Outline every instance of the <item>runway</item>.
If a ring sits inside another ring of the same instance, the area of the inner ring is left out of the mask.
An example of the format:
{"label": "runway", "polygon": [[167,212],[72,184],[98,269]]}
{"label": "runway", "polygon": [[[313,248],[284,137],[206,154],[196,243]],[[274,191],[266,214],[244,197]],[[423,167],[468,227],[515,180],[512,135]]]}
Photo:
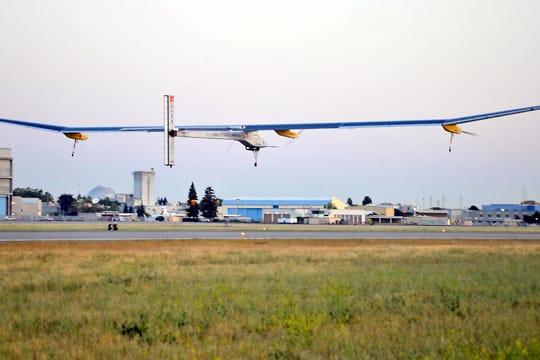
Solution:
{"label": "runway", "polygon": [[41,231],[0,231],[0,242],[17,241],[102,241],[125,240],[230,240],[244,239],[248,240],[317,239],[327,240],[336,239],[400,239],[463,240],[467,239],[474,240],[540,240],[540,232],[525,232],[503,231],[492,232],[474,231],[443,231],[438,229],[433,231],[416,231],[412,230],[406,231],[346,231],[312,230],[308,231],[298,230],[257,230],[245,231],[233,229],[229,230],[203,230],[193,229],[177,231],[165,230],[131,230],[123,231],[120,227],[120,231],[87,231],[83,230]]}

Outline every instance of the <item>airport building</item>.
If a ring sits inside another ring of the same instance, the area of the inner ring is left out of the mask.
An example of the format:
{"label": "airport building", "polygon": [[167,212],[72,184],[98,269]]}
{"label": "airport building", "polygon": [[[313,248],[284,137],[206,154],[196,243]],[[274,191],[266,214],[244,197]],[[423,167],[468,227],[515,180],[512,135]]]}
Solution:
{"label": "airport building", "polygon": [[11,149],[7,148],[0,148],[0,218],[4,218],[8,216],[12,215],[12,204],[13,182],[13,161],[11,153]]}
{"label": "airport building", "polygon": [[478,211],[472,210],[465,211],[465,219],[473,225],[497,225],[512,226],[519,225],[524,223],[525,216],[531,216],[536,212],[540,211],[540,204],[533,201],[525,201],[519,204],[494,204],[482,205],[482,209]]}
{"label": "airport building", "polygon": [[28,220],[33,220],[41,218],[42,214],[42,202],[40,198],[31,198],[27,197],[13,196],[12,199],[12,213],[17,219]]}
{"label": "airport building", "polygon": [[303,220],[298,221],[299,218],[304,219],[308,218],[313,214],[323,214],[325,209],[331,202],[331,198],[321,199],[239,199],[224,199],[222,205],[219,209],[219,217],[224,218],[225,220],[249,222],[276,223],[287,221],[303,222]]}
{"label": "airport building", "polygon": [[219,217],[229,221],[256,222],[269,224],[286,223],[319,224],[365,224],[367,215],[370,213],[364,209],[348,209],[347,204],[335,197],[330,198],[308,199],[231,199],[223,200],[222,205],[219,209]]}
{"label": "airport building", "polygon": [[133,206],[138,206],[142,205],[147,206],[152,206],[156,203],[155,188],[155,171],[133,171],[134,185],[134,202]]}
{"label": "airport building", "polygon": [[540,211],[540,204],[534,201],[525,201],[519,204],[496,204],[482,205],[482,211],[489,213],[491,212],[495,214],[500,213],[505,213],[505,218],[507,213],[517,215],[521,215],[525,213],[530,213],[529,215],[536,211]]}

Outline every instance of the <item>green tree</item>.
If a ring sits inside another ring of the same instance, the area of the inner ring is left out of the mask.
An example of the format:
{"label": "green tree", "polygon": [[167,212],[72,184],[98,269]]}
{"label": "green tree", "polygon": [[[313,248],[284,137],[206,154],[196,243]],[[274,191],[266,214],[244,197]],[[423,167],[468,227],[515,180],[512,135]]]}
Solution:
{"label": "green tree", "polygon": [[328,202],[324,207],[326,209],[337,209],[337,208],[333,203],[332,201]]}
{"label": "green tree", "polygon": [[139,207],[138,205],[136,212],[138,217],[144,217],[146,214],[145,208],[143,204],[142,203]]}
{"label": "green tree", "polygon": [[369,196],[365,196],[362,202],[362,206],[363,204],[364,206],[367,205],[372,204],[372,200]]}
{"label": "green tree", "polygon": [[89,196],[81,196],[80,193],[77,197],[77,202],[76,200],[78,211],[81,212],[86,213],[95,212],[97,211],[91,197]]}
{"label": "green tree", "polygon": [[62,215],[67,215],[74,216],[78,214],[76,206],[76,201],[74,197],[70,194],[63,194],[59,196],[58,202],[60,205],[60,210]]}
{"label": "green tree", "polygon": [[111,200],[111,199],[107,197],[104,199],[100,199],[98,203],[103,210],[118,211],[120,207],[120,203],[119,202],[115,200]]}
{"label": "green tree", "polygon": [[348,207],[349,206],[354,206],[354,204],[351,198],[349,197],[347,200]]}
{"label": "green tree", "polygon": [[40,189],[36,189],[28,187],[24,188],[15,188],[13,191],[13,195],[16,196],[27,197],[40,198],[42,202],[46,203],[49,202],[53,201],[53,197],[50,193]]}
{"label": "green tree", "polygon": [[187,210],[187,216],[190,218],[194,219],[198,219],[199,213],[198,196],[193,182],[192,181],[189,191],[188,195]]}
{"label": "green tree", "polygon": [[200,209],[202,213],[202,216],[208,219],[213,219],[217,217],[218,202],[214,190],[210,187],[205,188],[205,194],[200,204]]}
{"label": "green tree", "polygon": [[168,205],[168,201],[166,197],[162,198],[158,198],[157,200],[157,204],[161,206],[165,206]]}
{"label": "green tree", "polygon": [[540,224],[540,213],[539,211],[535,211],[532,215],[524,215],[523,219],[525,223],[530,224]]}

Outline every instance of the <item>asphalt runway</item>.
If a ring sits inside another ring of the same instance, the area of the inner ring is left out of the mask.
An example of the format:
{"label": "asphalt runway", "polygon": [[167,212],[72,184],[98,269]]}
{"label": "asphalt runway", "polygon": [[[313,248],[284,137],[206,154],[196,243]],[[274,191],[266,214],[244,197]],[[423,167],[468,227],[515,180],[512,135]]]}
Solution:
{"label": "asphalt runway", "polygon": [[432,232],[427,231],[323,231],[281,230],[277,231],[271,230],[266,231],[260,230],[249,231],[223,230],[184,230],[180,231],[160,230],[141,231],[133,230],[122,231],[121,227],[118,231],[15,231],[0,231],[0,242],[17,241],[98,241],[125,240],[190,240],[194,239],[203,240],[228,240],[241,239],[252,240],[307,239],[320,239],[324,240],[339,239],[404,239],[467,240],[540,240],[540,232],[516,232],[448,231],[437,230]]}

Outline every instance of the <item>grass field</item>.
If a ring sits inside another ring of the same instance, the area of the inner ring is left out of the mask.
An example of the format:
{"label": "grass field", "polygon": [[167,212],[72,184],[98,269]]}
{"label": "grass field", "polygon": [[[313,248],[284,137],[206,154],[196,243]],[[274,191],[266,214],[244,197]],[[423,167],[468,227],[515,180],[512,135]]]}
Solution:
{"label": "grass field", "polygon": [[196,358],[207,359],[260,358],[264,359],[359,358],[513,358],[540,359],[540,241],[442,241],[278,240],[272,241],[149,241],[0,243],[0,358],[18,359],[79,358]]}

